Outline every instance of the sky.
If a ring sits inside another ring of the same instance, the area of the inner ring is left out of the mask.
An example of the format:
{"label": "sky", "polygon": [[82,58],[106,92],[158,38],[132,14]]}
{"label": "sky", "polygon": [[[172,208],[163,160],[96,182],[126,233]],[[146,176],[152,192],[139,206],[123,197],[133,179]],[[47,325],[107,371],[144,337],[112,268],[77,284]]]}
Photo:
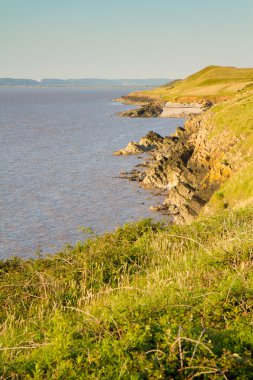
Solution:
{"label": "sky", "polygon": [[0,0],[0,77],[27,78],[39,79],[46,78],[165,78],[171,79],[182,78],[206,66],[213,64],[226,66],[253,67],[253,0]]}

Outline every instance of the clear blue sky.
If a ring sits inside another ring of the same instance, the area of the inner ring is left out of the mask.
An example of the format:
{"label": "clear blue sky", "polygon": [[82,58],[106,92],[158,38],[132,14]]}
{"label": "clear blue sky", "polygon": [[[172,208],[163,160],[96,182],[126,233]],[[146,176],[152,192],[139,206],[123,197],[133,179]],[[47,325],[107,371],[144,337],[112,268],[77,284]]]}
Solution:
{"label": "clear blue sky", "polygon": [[253,67],[253,0],[0,0],[0,77],[32,78],[37,79],[44,77],[73,78],[89,77],[112,78],[143,78],[152,77],[181,78],[210,64],[249,67]]}

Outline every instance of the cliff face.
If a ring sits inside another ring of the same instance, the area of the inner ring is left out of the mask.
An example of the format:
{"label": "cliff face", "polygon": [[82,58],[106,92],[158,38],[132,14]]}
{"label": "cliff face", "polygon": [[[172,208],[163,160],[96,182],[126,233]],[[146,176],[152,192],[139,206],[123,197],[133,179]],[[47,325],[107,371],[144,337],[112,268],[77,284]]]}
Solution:
{"label": "cliff face", "polygon": [[210,112],[201,116],[192,118],[186,122],[184,131],[180,130],[176,131],[175,136],[179,139],[173,141],[171,148],[163,153],[161,157],[157,156],[157,162],[154,161],[154,167],[147,172],[142,184],[147,185],[152,184],[165,186],[168,190],[165,201],[162,207],[174,216],[174,220],[178,223],[189,222],[198,215],[203,207],[209,200],[213,193],[219,188],[220,184],[224,181],[236,170],[238,163],[238,159],[235,154],[229,153],[237,140],[233,137],[225,133],[209,140],[209,136],[212,128],[212,118]]}
{"label": "cliff face", "polygon": [[158,147],[152,140],[153,136],[150,132],[146,137],[146,141],[149,137],[149,145],[153,149],[148,161],[142,164],[142,170],[136,170],[124,176],[132,180],[137,180],[143,187],[162,190],[166,197],[164,203],[153,210],[163,211],[171,215],[176,223],[187,223],[196,217],[215,191],[219,188],[220,184],[230,177],[231,174],[237,170],[240,160],[240,155],[233,152],[233,147],[238,143],[238,138],[226,131],[212,138],[210,137],[213,127],[213,118],[212,109],[201,115],[192,117],[185,123],[184,128],[178,128],[173,135],[160,139]]}
{"label": "cliff face", "polygon": [[165,195],[165,203],[153,209],[169,213],[176,223],[188,223],[200,213],[212,213],[222,208],[233,208],[253,204],[253,68],[241,68],[210,66],[182,80],[148,91],[133,93],[120,100],[126,103],[135,104],[141,106],[136,110],[127,111],[123,116],[140,117],[189,117],[183,128],[178,128],[173,135],[159,139],[159,145],[152,134],[145,136],[149,143],[143,146],[142,142],[129,145],[126,149],[120,150],[117,154],[131,154],[149,152],[148,160],[129,173],[124,172],[122,176],[139,182],[141,186],[160,191]]}

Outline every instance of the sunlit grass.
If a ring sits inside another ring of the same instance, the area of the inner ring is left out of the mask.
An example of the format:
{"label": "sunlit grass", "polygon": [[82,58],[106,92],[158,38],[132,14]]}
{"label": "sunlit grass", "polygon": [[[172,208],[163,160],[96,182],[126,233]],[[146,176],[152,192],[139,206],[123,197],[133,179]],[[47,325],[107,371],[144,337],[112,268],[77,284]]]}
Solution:
{"label": "sunlit grass", "polygon": [[252,239],[253,209],[224,213],[212,218],[202,219],[189,226],[176,226],[166,227],[154,224],[148,220],[123,227],[112,233],[69,247],[54,256],[32,260],[9,260],[1,264],[1,317],[2,323],[0,339],[1,371],[3,378],[24,379],[123,379],[200,378],[213,379],[230,378],[251,379],[253,375],[253,362],[251,351],[253,347],[252,314],[253,279],[252,265],[253,243]]}
{"label": "sunlit grass", "polygon": [[202,70],[180,81],[176,81],[170,84],[147,91],[133,93],[130,95],[143,96],[148,96],[151,98],[167,101],[180,101],[184,102],[199,101],[204,99],[208,99],[218,102],[230,98],[235,95],[238,91],[242,91],[244,88],[248,90],[253,86],[253,68],[239,68],[215,66],[208,66]]}
{"label": "sunlit grass", "polygon": [[212,209],[212,211],[223,208],[243,206],[253,204],[253,163],[251,162],[246,166],[236,173],[223,184],[221,186],[219,190],[213,196],[210,201],[209,205],[209,209]]}
{"label": "sunlit grass", "polygon": [[216,127],[214,131],[218,133],[223,130],[228,130],[233,132],[235,136],[246,136],[253,133],[253,94],[242,96],[238,96],[231,101],[222,103],[214,107],[211,111],[215,114],[214,118],[214,122]]}
{"label": "sunlit grass", "polygon": [[[217,105],[209,111],[211,125],[209,141],[228,136],[234,138],[233,153],[239,160],[235,171],[214,194],[208,206],[213,216],[200,219],[188,226],[167,226],[147,220],[125,225],[114,232],[95,237],[91,234],[90,239],[72,246],[68,245],[58,253],[34,259],[14,258],[0,262],[0,379],[197,379],[253,379],[253,313],[253,162],[252,157],[253,135],[253,97],[248,84],[247,91],[242,91],[233,98]],[[222,68],[211,66],[183,81],[176,82],[169,88],[164,87],[149,92],[160,97],[169,92],[170,99],[183,99],[184,95],[198,96],[215,85],[218,96],[231,94],[252,78],[252,69]]]}

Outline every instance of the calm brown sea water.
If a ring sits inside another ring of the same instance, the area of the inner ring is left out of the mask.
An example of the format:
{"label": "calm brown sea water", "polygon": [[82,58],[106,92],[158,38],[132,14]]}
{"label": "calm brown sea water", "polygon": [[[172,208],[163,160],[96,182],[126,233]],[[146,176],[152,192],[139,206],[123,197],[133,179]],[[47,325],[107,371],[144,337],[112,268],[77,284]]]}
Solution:
{"label": "calm brown sea water", "polygon": [[0,92],[0,138],[1,142],[0,163],[1,186],[0,191],[0,209],[1,213],[0,228],[0,258],[6,258],[13,255],[28,257],[34,255],[35,251],[52,252],[63,246],[65,242],[74,243],[78,240],[84,239],[84,235],[78,230],[78,226],[87,226],[99,233],[113,230],[118,225],[145,217],[160,217],[149,210],[150,205],[157,204],[158,199],[152,197],[148,191],[141,189],[134,183],[115,178],[121,170],[129,170],[139,161],[137,157],[113,157],[112,152],[124,146],[131,140],[137,140],[151,129],[163,135],[173,132],[177,125],[182,125],[183,120],[175,119],[129,119],[119,118],[114,114],[130,107],[110,101],[133,90],[128,88],[100,89],[84,89],[52,88],[48,89],[2,88]]}

